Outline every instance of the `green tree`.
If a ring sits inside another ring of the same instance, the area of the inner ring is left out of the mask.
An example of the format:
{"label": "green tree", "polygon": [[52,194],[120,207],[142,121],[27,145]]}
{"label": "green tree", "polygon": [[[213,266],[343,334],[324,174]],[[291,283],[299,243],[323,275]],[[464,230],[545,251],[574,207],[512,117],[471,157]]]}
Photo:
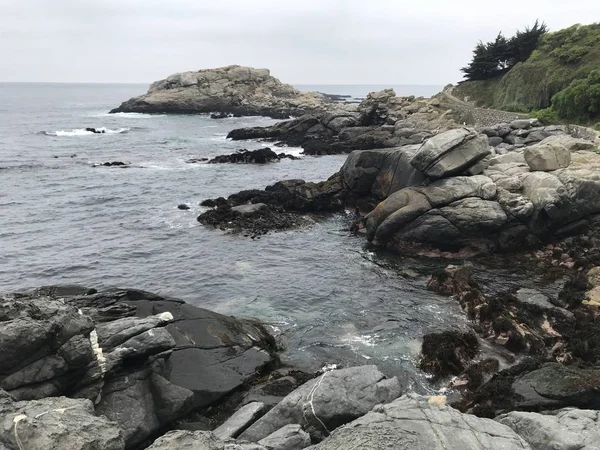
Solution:
{"label": "green tree", "polygon": [[543,23],[539,24],[539,18],[532,27],[526,27],[524,31],[519,31],[511,38],[509,43],[510,51],[511,66],[512,66],[519,62],[526,61],[535,49],[541,36],[542,36],[548,32],[547,24]]}
{"label": "green tree", "polygon": [[516,35],[508,39],[500,32],[494,41],[485,44],[480,41],[473,51],[473,57],[469,65],[461,69],[466,80],[481,80],[493,77],[509,69],[516,64],[527,59],[535,49],[540,37],[548,32],[547,25],[536,20],[535,24],[531,27],[526,27],[525,31],[517,31]]}

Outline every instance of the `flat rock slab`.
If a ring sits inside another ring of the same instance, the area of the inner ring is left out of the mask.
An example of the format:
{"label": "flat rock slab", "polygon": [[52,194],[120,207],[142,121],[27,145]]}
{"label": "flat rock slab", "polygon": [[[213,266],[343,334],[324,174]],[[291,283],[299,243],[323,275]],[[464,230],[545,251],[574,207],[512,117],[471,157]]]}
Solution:
{"label": "flat rock slab", "polygon": [[498,422],[508,426],[521,436],[535,450],[551,449],[556,450],[595,450],[600,449],[600,412],[593,410],[582,410],[567,408],[565,409],[544,414],[514,411],[496,418]]}
{"label": "flat rock slab", "polygon": [[409,394],[389,404],[375,407],[372,412],[336,430],[325,440],[319,444],[308,448],[316,450],[370,450],[393,449],[428,450],[446,450],[450,449],[471,450],[489,450],[493,449],[512,450],[530,449],[529,445],[510,428],[490,419],[484,419],[462,413],[450,407],[430,402],[428,398]]}
{"label": "flat rock slab", "polygon": [[264,403],[258,402],[254,402],[246,405],[241,408],[224,423],[212,432],[220,439],[235,438],[243,431],[247,428],[258,418],[265,408]]}

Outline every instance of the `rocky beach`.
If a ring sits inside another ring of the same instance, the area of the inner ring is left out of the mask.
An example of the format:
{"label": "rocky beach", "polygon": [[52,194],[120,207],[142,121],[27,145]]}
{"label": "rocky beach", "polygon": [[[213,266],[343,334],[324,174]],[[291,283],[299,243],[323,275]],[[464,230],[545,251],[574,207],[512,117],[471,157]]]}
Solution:
{"label": "rocky beach", "polygon": [[[416,367],[428,378],[428,389],[420,389],[370,362],[340,367],[318,360],[321,370],[306,370],[281,359],[287,344],[266,318],[233,318],[163,294],[122,287],[63,285],[3,294],[0,298],[0,449],[198,449],[260,450],[413,448],[418,449],[595,449],[600,437],[600,329],[598,323],[600,300],[600,132],[575,124],[549,125],[523,114],[480,108],[456,98],[451,85],[430,98],[397,95],[392,89],[369,93],[359,104],[316,92],[301,92],[271,76],[269,70],[230,66],[176,74],[152,84],[147,94],[127,100],[110,114],[211,114],[215,123],[255,115],[285,120],[230,130],[226,138],[245,149],[186,160],[186,166],[241,165],[268,167],[307,163],[305,158],[327,155],[348,155],[321,180],[282,179],[260,189],[253,186],[213,198],[194,197],[201,210],[180,203],[180,212],[192,214],[199,225],[239,243],[290,230],[302,233],[334,214],[342,214],[342,232],[373,251],[436,261],[437,271],[425,266],[426,290],[462,312],[462,324],[431,331],[420,337]],[[517,282],[507,290],[490,289],[477,275],[482,260],[510,266]],[[94,170],[135,167],[117,160]],[[549,289],[532,289],[529,280],[542,279]],[[301,147],[302,156],[289,152]]]}

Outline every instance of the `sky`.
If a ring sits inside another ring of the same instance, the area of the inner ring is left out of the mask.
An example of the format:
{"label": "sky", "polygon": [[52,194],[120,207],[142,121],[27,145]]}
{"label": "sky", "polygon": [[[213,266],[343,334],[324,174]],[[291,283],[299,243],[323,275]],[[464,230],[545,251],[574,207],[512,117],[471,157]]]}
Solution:
{"label": "sky", "polygon": [[147,83],[164,78],[173,73],[236,64],[270,69],[272,74],[288,84],[406,84],[443,85],[461,80],[460,68],[469,62],[474,45],[480,40],[493,40],[499,31],[509,36],[540,18],[554,31],[578,23],[586,24],[600,19],[600,0],[504,0],[500,2],[481,0],[193,0],[0,0],[0,81],[65,82],[100,82]]}

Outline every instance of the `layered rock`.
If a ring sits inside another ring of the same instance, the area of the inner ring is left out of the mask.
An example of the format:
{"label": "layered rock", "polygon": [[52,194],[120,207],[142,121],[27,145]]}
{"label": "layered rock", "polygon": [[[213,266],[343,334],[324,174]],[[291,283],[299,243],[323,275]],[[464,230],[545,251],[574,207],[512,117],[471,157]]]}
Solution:
{"label": "layered rock", "polygon": [[[120,426],[122,439],[127,447],[135,446],[192,410],[210,405],[255,377],[262,369],[273,362],[274,341],[260,325],[227,317],[186,304],[179,300],[134,290],[112,290],[100,292],[74,286],[43,288],[32,293],[3,296],[0,301],[0,386],[23,408],[30,407],[28,402],[63,396],[94,401],[95,414],[107,417]],[[73,403],[85,409],[89,403]],[[62,409],[58,401],[55,409]]]}
{"label": "layered rock", "polygon": [[219,112],[227,114],[248,116],[255,115],[283,118],[298,116],[311,111],[322,110],[331,100],[322,94],[301,92],[271,76],[269,70],[232,65],[226,67],[173,74],[167,78],[153,83],[146,94],[132,98],[111,111],[111,113],[122,112],[157,113],[190,114]]}
{"label": "layered rock", "polygon": [[[402,249],[413,249],[421,244],[442,250],[455,251],[468,248],[473,251],[505,250],[531,244],[575,231],[589,225],[588,220],[600,212],[600,204],[596,201],[600,186],[597,171],[600,167],[600,155],[591,151],[578,149],[584,147],[593,148],[593,142],[565,136],[547,138],[538,145],[527,149],[525,155],[518,151],[487,159],[481,175],[443,178],[423,186],[411,186],[392,193],[364,219],[368,238],[380,244]],[[431,147],[442,155],[447,148],[455,143],[454,137],[464,135],[468,131],[453,130],[441,134],[423,144],[410,163],[423,170],[430,170],[429,179],[450,174],[453,170],[443,172],[431,165],[421,162],[432,153]],[[457,146],[456,170],[466,170],[461,164],[467,155],[476,154]]]}

